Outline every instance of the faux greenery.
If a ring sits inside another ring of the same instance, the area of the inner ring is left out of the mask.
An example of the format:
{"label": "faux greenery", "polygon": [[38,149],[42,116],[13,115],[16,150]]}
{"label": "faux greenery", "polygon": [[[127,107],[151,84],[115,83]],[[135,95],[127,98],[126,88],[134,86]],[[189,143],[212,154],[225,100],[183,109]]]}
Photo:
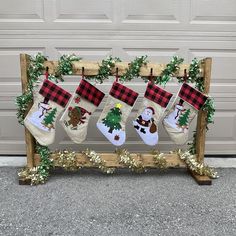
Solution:
{"label": "faux greenery", "polygon": [[120,62],[121,60],[117,57],[113,58],[112,56],[108,56],[106,59],[102,60],[100,67],[99,65],[98,75],[94,76],[86,76],[87,79],[94,79],[100,83],[103,83],[104,80],[108,79],[111,74],[116,62]]}
{"label": "faux greenery", "polygon": [[119,80],[122,82],[130,81],[135,78],[138,77],[139,77],[140,68],[144,65],[146,65],[148,61],[147,60],[147,56],[139,56],[141,57],[136,57],[129,65],[129,67],[125,74],[121,76]]}
{"label": "faux greenery", "polygon": [[61,81],[65,81],[63,79],[63,75],[71,75],[73,72],[73,67],[72,62],[76,61],[80,61],[82,58],[77,56],[74,54],[70,55],[62,55],[59,60],[58,62],[58,66],[56,71],[55,76],[57,78]]}
{"label": "faux greenery", "polygon": [[169,80],[173,77],[178,70],[179,69],[179,65],[185,60],[182,58],[177,57],[179,56],[175,56],[171,59],[170,63],[167,64],[166,67],[162,72],[160,76],[154,78],[154,82],[155,84],[159,84],[165,86]]}
{"label": "faux greenery", "polygon": [[43,64],[47,59],[40,53],[38,53],[35,57],[29,56],[29,63],[27,72],[27,76],[30,78],[28,82],[26,91],[22,94],[16,97],[16,101],[17,111],[16,115],[19,123],[23,126],[23,122],[25,115],[25,114],[29,107],[29,104],[32,103],[33,99],[33,90],[35,85],[36,87],[38,80],[38,79],[44,69],[44,65]]}

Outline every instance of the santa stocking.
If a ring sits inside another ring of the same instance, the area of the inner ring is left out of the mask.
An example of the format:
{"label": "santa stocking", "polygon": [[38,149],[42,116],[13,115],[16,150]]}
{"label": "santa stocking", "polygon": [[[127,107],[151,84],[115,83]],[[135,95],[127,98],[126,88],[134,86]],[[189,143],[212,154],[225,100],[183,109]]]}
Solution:
{"label": "santa stocking", "polygon": [[94,112],[101,102],[105,94],[88,82],[86,80],[82,79],[67,108],[60,120],[60,122],[70,138],[76,143],[80,143],[86,139],[87,133],[87,129],[89,120],[92,113]]}
{"label": "santa stocking", "polygon": [[114,82],[112,87],[110,91],[108,99],[100,117],[97,123],[97,127],[108,140],[114,145],[118,146],[122,145],[125,141],[126,137],[125,128],[125,124],[128,117],[136,100],[139,94],[119,83]]}
{"label": "santa stocking", "polygon": [[174,143],[177,144],[181,145],[186,143],[188,139],[189,127],[190,124],[193,119],[204,104],[207,98],[207,96],[206,96],[194,88],[189,85],[185,83],[184,83],[181,88],[178,94],[178,96],[172,108],[163,121],[163,124],[167,132]]}
{"label": "santa stocking", "polygon": [[71,94],[55,84],[50,81],[45,79],[38,93],[34,98],[34,103],[24,120],[24,125],[31,133],[40,144],[45,146],[49,145],[53,143],[55,138],[55,125],[57,118],[67,104],[71,96]]}
{"label": "santa stocking", "polygon": [[133,121],[133,125],[137,132],[144,142],[146,144],[152,146],[157,144],[158,142],[158,130],[157,125],[165,110],[172,96],[172,94],[155,85],[150,82],[149,82],[140,108],[138,112],[137,118]]}

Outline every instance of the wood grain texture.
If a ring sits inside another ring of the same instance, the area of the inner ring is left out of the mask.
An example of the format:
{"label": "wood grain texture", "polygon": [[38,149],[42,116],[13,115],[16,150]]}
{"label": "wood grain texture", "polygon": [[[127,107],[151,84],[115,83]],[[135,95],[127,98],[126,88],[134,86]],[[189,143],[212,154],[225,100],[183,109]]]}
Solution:
{"label": "wood grain texture", "polygon": [[[35,140],[34,138],[27,128],[25,128],[25,137],[26,147],[27,163],[27,167],[31,167],[30,168],[34,166],[34,161],[35,145]],[[28,77],[27,72],[29,60],[29,56],[25,54],[20,54],[21,75],[22,92],[24,93],[27,89],[28,83]],[[29,111],[33,104],[31,103],[28,108],[28,112]]]}
{"label": "wood grain texture", "polygon": [[[106,166],[109,167],[126,168],[128,167],[124,165],[120,163],[116,153],[101,153],[100,155],[102,159],[106,162]],[[142,162],[144,167],[151,168],[156,168],[152,154],[138,154],[132,153],[131,155],[136,161],[141,162]],[[184,162],[179,158],[177,154],[165,154],[165,156],[167,163],[168,167],[184,167],[186,166]],[[77,164],[78,168],[79,166],[88,168],[90,167],[94,167],[93,163],[91,163],[87,157],[81,153],[76,153],[77,160]],[[36,153],[34,157],[35,161],[35,164],[38,165],[40,160],[40,156]],[[50,158],[55,159],[56,158],[56,154],[52,154]]]}
{"label": "wood grain texture", "polygon": [[[205,147],[206,131],[206,122],[207,112],[202,110],[200,110],[198,114],[197,125],[196,144],[197,160],[202,163],[204,162]],[[204,60],[204,93],[207,94],[208,94],[210,89],[211,71],[212,60],[211,58],[207,58],[205,59]]]}
{"label": "wood grain texture", "polygon": [[211,185],[212,183],[212,179],[207,176],[202,176],[195,173],[190,170],[189,171],[189,172],[191,175],[199,185]]}
{"label": "wood grain texture", "polygon": [[[78,62],[76,61],[72,63],[73,69],[73,74],[76,75],[82,75],[82,67],[84,67],[84,75],[90,76],[98,74],[99,66],[102,62],[88,61],[80,61]],[[150,76],[150,72],[152,68],[153,70],[153,76],[159,76],[166,67],[166,64],[148,63],[147,64],[141,67],[139,76]],[[114,67],[112,71],[112,75],[116,75],[116,68],[118,68],[118,75],[120,76],[124,74],[126,74],[125,73],[129,67],[129,62],[117,62]],[[49,73],[51,74],[55,74],[57,65],[58,65],[58,61],[46,61],[44,64],[45,68],[48,67],[49,69]],[[190,64],[182,64],[179,69],[176,73],[175,76],[180,77],[184,76],[184,72],[185,68],[188,72]],[[202,73],[200,76],[202,77],[203,75],[203,68],[204,70],[203,66],[201,69]]]}

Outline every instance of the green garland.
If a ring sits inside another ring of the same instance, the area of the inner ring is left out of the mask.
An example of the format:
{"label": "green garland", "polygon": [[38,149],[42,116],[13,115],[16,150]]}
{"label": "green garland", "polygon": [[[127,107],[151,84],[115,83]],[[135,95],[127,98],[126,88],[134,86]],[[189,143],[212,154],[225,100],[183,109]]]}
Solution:
{"label": "green garland", "polygon": [[144,65],[146,65],[148,61],[147,60],[147,56],[140,56],[142,57],[137,57],[129,64],[129,68],[127,70],[125,74],[120,77],[119,81],[124,82],[130,81],[136,77],[139,77],[140,68]]}
{"label": "green garland", "polygon": [[29,107],[29,104],[33,102],[33,92],[34,86],[37,86],[38,79],[39,77],[42,73],[44,69],[44,63],[47,59],[40,53],[38,53],[35,57],[29,56],[29,64],[27,72],[27,76],[31,79],[28,81],[27,88],[25,92],[19,96],[16,97],[16,103],[17,111],[16,115],[19,123],[23,125],[24,118],[27,111]]}
{"label": "green garland", "polygon": [[182,58],[177,57],[179,56],[175,56],[171,59],[170,63],[167,64],[165,69],[162,72],[160,76],[154,78],[154,82],[155,84],[159,84],[163,86],[165,86],[167,83],[175,74],[179,69],[179,65],[185,60]]}
{"label": "green garland", "polygon": [[[182,83],[185,79],[186,79],[186,82],[195,83],[195,87],[201,92],[204,92],[204,80],[199,76],[201,71],[200,70],[200,65],[201,61],[199,61],[195,58],[194,58],[191,63],[189,69],[189,76],[186,78],[182,78],[178,78],[178,82]],[[202,109],[203,110],[207,112],[206,121],[206,126],[207,132],[209,129],[208,125],[212,123],[214,123],[214,115],[215,111],[214,102],[213,98],[211,98],[208,94],[208,97]],[[197,130],[193,131],[193,141],[188,143],[189,147],[189,151],[192,155],[196,154],[196,131]]]}
{"label": "green garland", "polygon": [[112,58],[114,57],[110,56],[103,60],[102,59],[101,65],[99,67],[98,74],[95,76],[86,76],[86,79],[90,79],[88,80],[94,79],[94,80],[99,82],[100,84],[104,82],[104,80],[108,79],[109,77],[112,73],[112,70],[115,66],[116,61],[117,62],[121,62],[121,61],[118,57]]}
{"label": "green garland", "polygon": [[54,160],[50,159],[50,151],[48,147],[39,145],[40,144],[36,144],[36,151],[40,156],[40,162],[38,166],[37,167],[29,168],[23,168],[18,174],[19,177],[24,180],[30,180],[32,186],[33,185],[44,184],[48,178],[49,176],[49,172],[51,168],[53,165],[53,161]]}

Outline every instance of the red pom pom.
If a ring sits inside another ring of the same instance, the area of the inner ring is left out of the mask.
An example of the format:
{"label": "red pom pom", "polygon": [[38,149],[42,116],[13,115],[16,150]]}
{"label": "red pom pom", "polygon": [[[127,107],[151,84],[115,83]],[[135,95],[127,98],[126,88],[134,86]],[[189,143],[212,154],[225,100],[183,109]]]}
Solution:
{"label": "red pom pom", "polygon": [[69,107],[68,110],[70,111],[74,108],[71,107]]}

